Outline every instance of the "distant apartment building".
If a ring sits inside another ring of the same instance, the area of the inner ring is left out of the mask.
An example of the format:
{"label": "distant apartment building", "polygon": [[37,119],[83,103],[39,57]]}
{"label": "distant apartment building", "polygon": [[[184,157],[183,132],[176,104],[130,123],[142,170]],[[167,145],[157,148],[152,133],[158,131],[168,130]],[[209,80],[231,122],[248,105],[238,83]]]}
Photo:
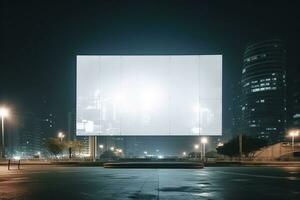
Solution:
{"label": "distant apartment building", "polygon": [[270,143],[275,143],[284,139],[284,133],[286,126],[287,111],[286,110],[286,52],[283,41],[276,39],[253,43],[248,45],[245,50],[242,70],[241,91],[241,101],[242,123],[241,125],[243,134],[254,136],[254,137],[266,139]]}
{"label": "distant apartment building", "polygon": [[47,113],[41,115],[41,119],[42,119],[41,123],[42,129],[46,138],[56,137],[57,132],[56,128],[56,116],[52,113],[47,112]]}
{"label": "distant apartment building", "polygon": [[239,81],[238,83],[232,86],[232,91],[233,95],[231,109],[230,109],[232,113],[232,128],[231,126],[232,133],[232,137],[234,137],[240,134],[242,134],[242,114],[241,95],[241,82]]}
{"label": "distant apartment building", "polygon": [[69,112],[67,117],[68,123],[68,129],[66,135],[66,139],[70,141],[75,140],[76,138],[76,120],[75,113],[73,112]]}
{"label": "distant apartment building", "polygon": [[300,128],[300,74],[299,72],[294,74],[295,77],[293,79],[290,83],[291,85],[291,106],[290,110],[292,117],[291,115],[291,119],[290,128]]}
{"label": "distant apartment building", "polygon": [[29,158],[35,155],[40,155],[43,149],[42,143],[43,133],[41,126],[41,119],[33,113],[26,112],[28,113],[16,114],[12,116],[14,122],[10,122],[8,127],[6,136],[7,138],[7,143],[8,155],[11,156],[16,155]]}

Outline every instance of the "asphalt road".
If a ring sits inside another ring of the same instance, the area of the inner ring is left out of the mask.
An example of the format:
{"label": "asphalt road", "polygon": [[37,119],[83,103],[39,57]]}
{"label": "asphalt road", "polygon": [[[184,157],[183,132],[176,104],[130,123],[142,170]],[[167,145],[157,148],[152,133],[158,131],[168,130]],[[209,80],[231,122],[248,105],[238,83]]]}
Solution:
{"label": "asphalt road", "polygon": [[168,199],[173,200],[182,199],[186,200],[205,199],[244,199],[275,199],[286,200],[300,199],[300,167],[209,167],[202,169],[106,169],[99,167],[70,167],[48,166],[23,166],[21,171],[13,170],[8,172],[4,166],[0,166],[0,199],[37,200],[48,200],[63,199],[80,200],[119,199],[139,199],[143,200],[154,199]]}

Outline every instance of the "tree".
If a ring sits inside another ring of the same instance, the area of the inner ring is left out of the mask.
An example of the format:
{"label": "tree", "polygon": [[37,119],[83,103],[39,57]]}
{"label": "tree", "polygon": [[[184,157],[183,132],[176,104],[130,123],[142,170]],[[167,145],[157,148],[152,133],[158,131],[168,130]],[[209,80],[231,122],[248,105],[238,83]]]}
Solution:
{"label": "tree", "polygon": [[82,147],[83,149],[83,144],[79,141],[70,141],[66,142],[65,146],[68,148],[69,156],[70,159],[72,157],[72,153],[76,151],[78,151],[78,153],[81,153]]}
{"label": "tree", "polygon": [[60,139],[55,138],[51,138],[47,140],[46,145],[48,151],[52,154],[56,156],[61,153],[63,152],[64,148],[64,143],[59,140]]}
{"label": "tree", "polygon": [[[255,138],[247,136],[243,136],[242,141],[242,150],[246,157],[249,157],[255,151],[267,145],[267,141],[263,139]],[[225,144],[224,145],[217,148],[217,152],[220,154],[230,156],[239,156],[239,138],[237,137],[234,138]]]}

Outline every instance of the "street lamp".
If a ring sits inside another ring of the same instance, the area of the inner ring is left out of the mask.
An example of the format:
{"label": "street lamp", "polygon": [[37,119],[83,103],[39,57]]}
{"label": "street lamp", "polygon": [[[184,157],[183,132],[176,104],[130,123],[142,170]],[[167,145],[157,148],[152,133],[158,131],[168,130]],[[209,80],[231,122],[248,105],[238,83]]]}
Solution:
{"label": "street lamp", "polygon": [[113,146],[109,148],[111,149],[109,150],[114,151],[115,148]]}
{"label": "street lamp", "polygon": [[63,133],[64,132],[59,132],[58,135],[59,140],[60,138],[60,142],[62,142],[62,141],[65,136]]}
{"label": "street lamp", "polygon": [[203,158],[205,158],[205,145],[208,141],[207,138],[203,137],[202,139],[201,137],[201,142],[203,145]]}
{"label": "street lamp", "polygon": [[181,154],[185,157],[186,156],[186,152],[184,152]]}
{"label": "street lamp", "polygon": [[300,130],[299,132],[299,130],[291,130],[290,132],[289,130],[288,136],[292,138],[292,148],[294,152],[294,141],[295,137],[298,137],[299,135]]}
{"label": "street lamp", "polygon": [[104,145],[100,144],[99,147],[102,151],[104,147]]}
{"label": "street lamp", "polygon": [[119,153],[122,153],[124,151],[121,149],[117,149],[118,154]]}
{"label": "street lamp", "polygon": [[197,157],[198,150],[197,152],[198,148],[199,150],[199,145],[197,144],[195,144],[194,147],[196,151],[195,154],[195,160]]}
{"label": "street lamp", "polygon": [[1,126],[2,130],[1,128],[2,139],[2,143],[1,148],[2,146],[1,154],[1,158],[5,158],[5,147],[4,138],[5,140],[4,135],[4,122],[5,116],[6,118],[9,114],[9,110],[7,108],[3,107],[1,107],[0,110],[1,122],[2,122]]}

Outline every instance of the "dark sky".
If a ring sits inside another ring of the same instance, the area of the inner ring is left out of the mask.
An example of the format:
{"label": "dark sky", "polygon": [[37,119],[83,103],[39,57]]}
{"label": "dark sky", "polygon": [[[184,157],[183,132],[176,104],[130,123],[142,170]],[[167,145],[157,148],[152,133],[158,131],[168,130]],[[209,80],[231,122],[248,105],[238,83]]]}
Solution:
{"label": "dark sky", "polygon": [[[300,27],[299,5],[292,1],[248,1],[233,2],[229,1],[209,1],[210,3],[203,1],[174,0],[170,1],[142,1],[108,0],[95,3],[90,1],[23,1],[1,0],[1,59],[0,102],[5,103],[16,110],[23,110],[41,112],[49,110],[57,114],[59,126],[65,129],[67,112],[75,110],[75,60],[77,54],[223,54],[224,87],[224,128],[230,127],[230,113],[226,111],[230,105],[232,96],[230,86],[240,79],[243,49],[248,42],[275,37],[283,39],[286,43],[289,57],[288,70],[293,71],[300,65],[298,60]],[[48,104],[42,104],[46,100]]]}

